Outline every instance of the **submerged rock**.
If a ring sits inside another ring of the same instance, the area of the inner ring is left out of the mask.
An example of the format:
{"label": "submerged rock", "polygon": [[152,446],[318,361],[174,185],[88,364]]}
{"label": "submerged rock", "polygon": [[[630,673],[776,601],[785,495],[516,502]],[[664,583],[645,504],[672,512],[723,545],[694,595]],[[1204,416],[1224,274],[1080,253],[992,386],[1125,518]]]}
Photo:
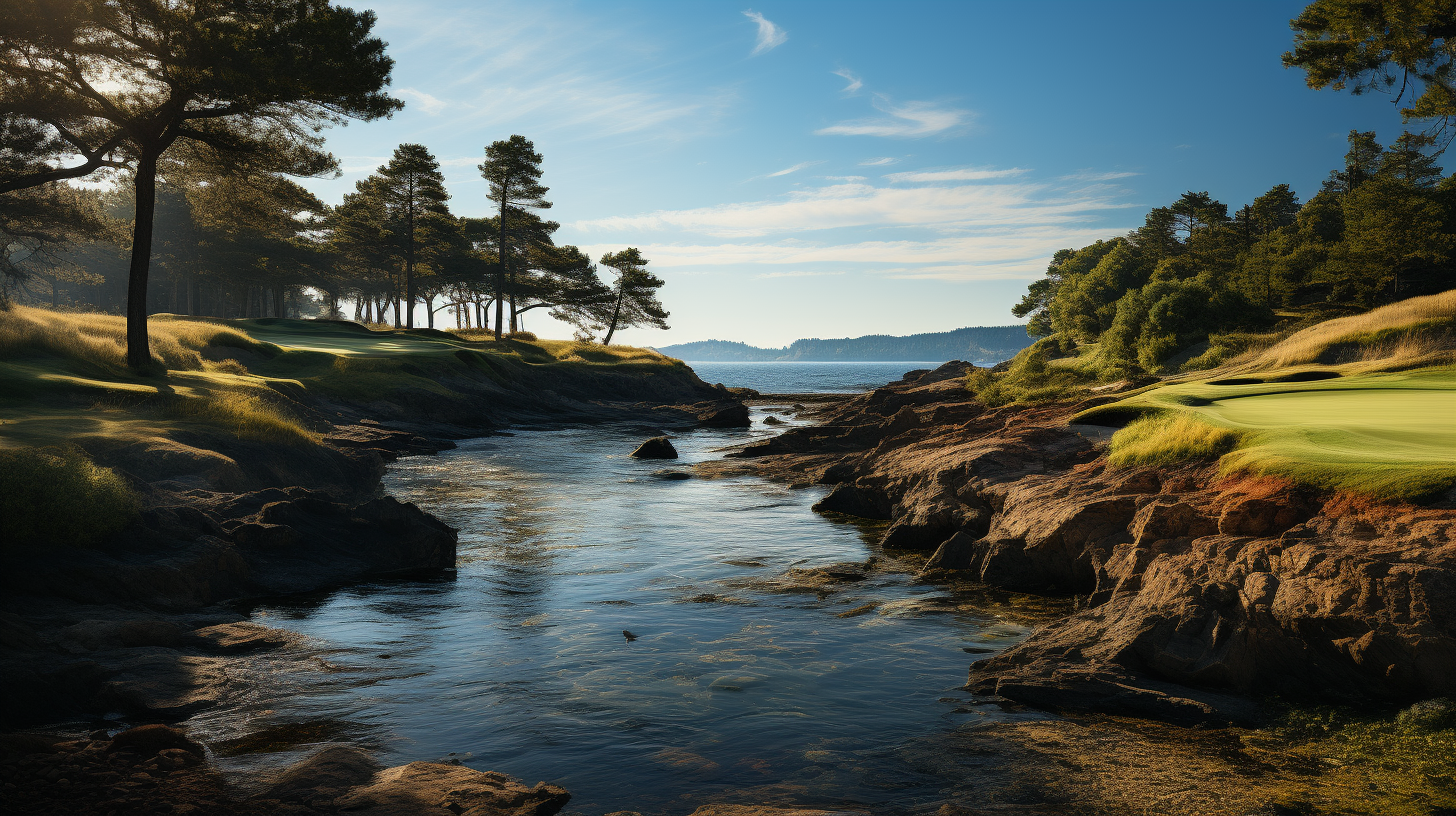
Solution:
{"label": "submerged rock", "polygon": [[664,436],[658,436],[647,440],[630,454],[633,458],[660,459],[678,459],[678,454],[668,437]]}
{"label": "submerged rock", "polygon": [[785,424],[782,420],[778,419],[776,416],[770,415],[763,420],[763,424],[773,426]]}
{"label": "submerged rock", "polygon": [[684,471],[672,470],[661,470],[656,472],[652,475],[656,478],[669,481],[686,480],[691,478],[691,474]]}

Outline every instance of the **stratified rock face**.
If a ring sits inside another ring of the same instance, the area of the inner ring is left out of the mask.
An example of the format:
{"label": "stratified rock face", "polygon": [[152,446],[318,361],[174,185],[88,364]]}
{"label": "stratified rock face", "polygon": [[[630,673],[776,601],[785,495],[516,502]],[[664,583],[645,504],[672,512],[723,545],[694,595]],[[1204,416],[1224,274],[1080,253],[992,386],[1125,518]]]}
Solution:
{"label": "stratified rock face", "polygon": [[668,437],[663,436],[648,439],[629,455],[635,458],[656,459],[678,459],[678,454]]}
{"label": "stratified rock face", "polygon": [[544,783],[529,788],[505,774],[477,771],[456,765],[416,762],[377,773],[370,784],[356,789],[334,802],[338,810],[363,816],[417,816],[429,813],[451,813],[468,816],[553,816],[570,800],[570,794],[562,788]]}
{"label": "stratified rock face", "polygon": [[960,382],[930,371],[826,410],[818,427],[793,430],[744,452],[759,472],[796,481],[837,485],[815,508],[891,521],[883,545],[934,550],[925,574],[958,571],[1000,588],[1086,596],[1086,609],[1039,632],[1022,644],[971,667],[972,687],[1042,707],[1105,711],[1191,723],[1238,721],[1249,713],[1224,692],[1347,701],[1375,699],[1396,702],[1456,694],[1456,510],[1341,499],[1268,479],[1222,479],[1210,468],[1109,470],[1098,448],[1065,426],[1068,416],[1090,404],[987,410],[971,403]]}

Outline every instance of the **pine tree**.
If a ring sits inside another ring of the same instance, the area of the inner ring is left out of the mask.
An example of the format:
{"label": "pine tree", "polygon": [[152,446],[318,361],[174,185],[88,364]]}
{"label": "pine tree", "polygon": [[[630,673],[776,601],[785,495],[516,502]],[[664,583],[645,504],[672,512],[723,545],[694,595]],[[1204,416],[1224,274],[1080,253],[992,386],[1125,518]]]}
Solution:
{"label": "pine tree", "polygon": [[[315,176],[337,169],[317,131],[348,118],[368,120],[389,115],[403,105],[382,92],[393,66],[380,39],[370,36],[375,14],[335,7],[327,0],[179,0],[164,3],[151,0],[8,0],[0,6],[0,68],[0,103],[10,124],[0,147],[27,146],[30,152],[18,160],[0,161],[0,193],[86,175],[102,167],[132,168],[135,208],[127,307],[127,364],[137,370],[151,365],[147,331],[147,292],[159,161],[175,143],[191,141],[209,149],[217,163]],[[79,153],[82,164],[55,169],[52,158]]]}
{"label": "pine tree", "polygon": [[[489,186],[488,198],[498,205],[498,249],[499,261],[496,274],[496,340],[501,339],[508,277],[511,273],[511,258],[518,250],[516,236],[512,235],[508,216],[511,208],[532,209],[546,209],[553,205],[543,197],[550,189],[540,184],[542,155],[535,152],[533,143],[519,135],[513,135],[508,139],[495,142],[485,148],[486,161],[478,167]],[[516,314],[512,303],[511,332],[517,329]]]}
{"label": "pine tree", "polygon": [[420,248],[417,234],[422,221],[429,215],[450,217],[445,202],[449,199],[437,161],[422,144],[403,144],[396,149],[389,163],[378,170],[379,183],[378,193],[386,209],[390,231],[394,234],[404,261],[405,328],[414,328],[414,306],[416,302],[415,267]]}
{"label": "pine tree", "polygon": [[656,296],[656,292],[665,282],[646,271],[647,260],[642,258],[638,249],[631,247],[619,252],[605,254],[601,259],[601,264],[615,270],[619,276],[612,287],[611,299],[602,305],[600,313],[603,317],[606,330],[602,345],[609,345],[616,329],[637,326],[647,326],[662,329],[670,328],[665,320],[669,315]]}

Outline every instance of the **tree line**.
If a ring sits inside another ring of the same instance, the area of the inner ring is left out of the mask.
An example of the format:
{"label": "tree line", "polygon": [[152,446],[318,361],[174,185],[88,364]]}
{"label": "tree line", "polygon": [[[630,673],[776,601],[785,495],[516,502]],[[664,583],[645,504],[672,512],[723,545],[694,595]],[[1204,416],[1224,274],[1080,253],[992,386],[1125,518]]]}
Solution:
{"label": "tree line", "polygon": [[1354,0],[1315,0],[1292,23],[1296,46],[1282,57],[1285,66],[1304,69],[1310,88],[1391,93],[1407,123],[1424,123],[1423,130],[1403,132],[1389,147],[1380,145],[1374,132],[1350,131],[1343,166],[1333,170],[1315,195],[1303,203],[1288,184],[1279,184],[1234,211],[1205,192],[1189,191],[1168,205],[1151,209],[1142,226],[1124,236],[1056,252],[1044,277],[1032,283],[1012,314],[1028,320],[1027,330],[1033,337],[1053,337],[1064,352],[1092,342],[1108,375],[1164,370],[1177,352],[1219,334],[1267,330],[1281,320],[1362,310],[1399,299],[1456,288],[1456,178],[1444,176],[1438,158],[1456,136],[1456,43],[1456,18],[1448,4],[1377,4]]}
{"label": "tree line", "polygon": [[[656,297],[662,284],[635,247],[607,254],[599,261],[614,277],[604,283],[596,265],[579,248],[553,242],[559,226],[537,214],[551,206],[540,180],[542,156],[519,134],[488,145],[480,168],[494,213],[483,219],[452,215],[438,162],[424,145],[406,144],[335,206],[328,206],[292,179],[338,174],[337,160],[324,149],[321,131],[331,125],[388,117],[403,106],[385,92],[393,65],[381,40],[371,35],[376,16],[315,0],[12,0],[0,6],[0,304],[12,295],[50,304],[124,311],[128,319],[128,364],[140,370],[151,366],[145,316],[158,311],[226,317],[302,316],[346,317],[340,304],[353,301],[354,319],[414,329],[419,306],[430,328],[442,312],[459,327],[493,330],[497,339],[520,328],[525,313],[538,308],[577,327],[577,338],[609,342],[617,329],[635,325],[666,328],[667,312]],[[112,181],[110,189],[69,181]]]}

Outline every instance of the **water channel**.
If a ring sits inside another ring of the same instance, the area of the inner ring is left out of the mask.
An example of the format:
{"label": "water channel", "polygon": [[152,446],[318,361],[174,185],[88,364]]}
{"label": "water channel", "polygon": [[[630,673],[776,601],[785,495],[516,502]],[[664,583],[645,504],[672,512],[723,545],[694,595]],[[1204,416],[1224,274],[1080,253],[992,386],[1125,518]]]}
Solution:
{"label": "water channel", "polygon": [[[593,427],[534,430],[470,441],[437,456],[403,459],[390,469],[384,489],[421,506],[460,530],[459,569],[450,578],[370,584],[254,610],[255,620],[300,632],[313,648],[309,666],[275,666],[254,706],[205,714],[192,724],[215,739],[235,735],[239,749],[220,761],[238,771],[291,762],[321,742],[353,742],[378,750],[383,761],[444,760],[562,785],[574,794],[568,810],[591,815],[620,810],[681,814],[709,801],[779,802],[905,812],[933,802],[947,781],[916,762],[906,747],[967,723],[1016,716],[963,692],[968,663],[1025,638],[1038,614],[1024,599],[991,596],[974,587],[918,583],[916,555],[877,551],[878,527],[812,513],[822,488],[794,489],[752,477],[666,480],[660,474],[721,456],[719,449],[774,431],[761,423],[769,411],[786,417],[783,407],[755,407],[753,429],[704,429],[675,435],[678,461],[640,461],[627,455],[650,429]],[[827,583],[794,579],[794,570],[875,560],[867,578]]]}

